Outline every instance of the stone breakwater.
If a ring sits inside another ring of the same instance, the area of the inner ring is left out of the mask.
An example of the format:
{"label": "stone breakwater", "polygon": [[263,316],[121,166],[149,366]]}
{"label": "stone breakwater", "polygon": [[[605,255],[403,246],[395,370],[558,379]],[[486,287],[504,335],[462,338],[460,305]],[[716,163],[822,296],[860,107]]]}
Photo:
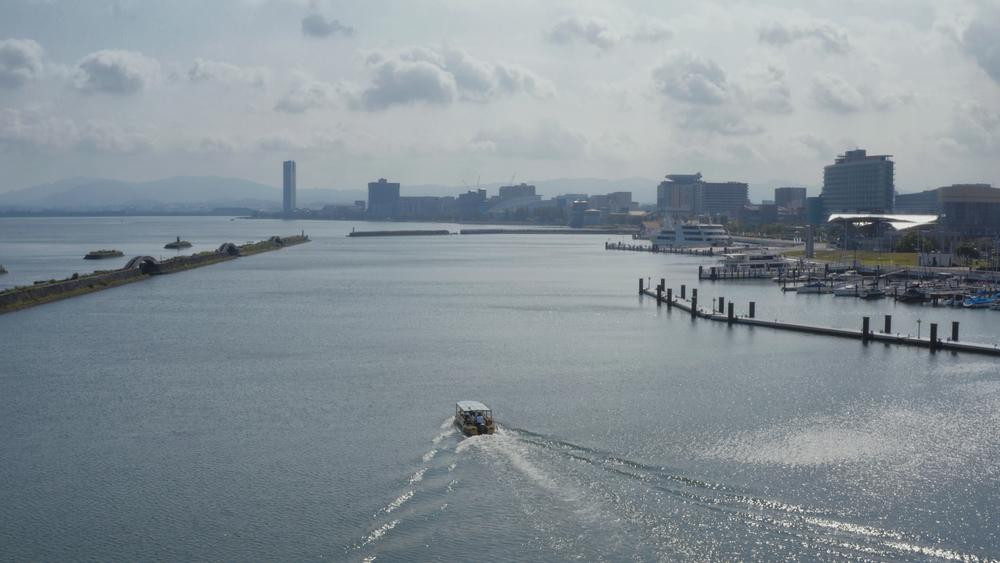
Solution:
{"label": "stone breakwater", "polygon": [[17,287],[0,292],[0,314],[22,309],[58,300],[85,294],[147,279],[151,276],[169,274],[260,253],[308,242],[309,237],[304,234],[286,237],[272,237],[266,240],[237,246],[231,243],[222,244],[218,250],[173,258],[161,261],[149,256],[134,257],[120,270],[100,271],[82,275],[77,274],[62,280],[39,281],[30,286]]}

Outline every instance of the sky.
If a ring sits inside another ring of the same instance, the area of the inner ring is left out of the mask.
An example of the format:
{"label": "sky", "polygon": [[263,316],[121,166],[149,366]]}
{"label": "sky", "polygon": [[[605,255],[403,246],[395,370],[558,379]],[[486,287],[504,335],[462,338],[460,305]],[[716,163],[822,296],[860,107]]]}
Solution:
{"label": "sky", "polygon": [[986,182],[1000,186],[1000,0],[884,0],[715,2],[552,0],[374,0],[358,1],[290,0],[2,0],[0,14],[0,192],[79,175],[141,181],[176,175],[235,176],[279,186],[282,160],[296,159],[299,187],[357,188],[380,176],[407,184],[453,185],[560,178],[661,178],[664,174],[701,172],[708,181],[748,181],[752,199],[769,198],[773,185],[822,186],[822,167],[846,150],[865,147],[871,154],[894,154],[897,191],[906,193],[953,183]]}

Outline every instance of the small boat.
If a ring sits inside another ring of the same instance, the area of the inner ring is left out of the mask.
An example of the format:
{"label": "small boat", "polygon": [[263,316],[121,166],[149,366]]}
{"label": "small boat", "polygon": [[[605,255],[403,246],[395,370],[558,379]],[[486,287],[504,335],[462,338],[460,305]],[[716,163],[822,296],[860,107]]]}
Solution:
{"label": "small boat", "polygon": [[823,293],[828,292],[828,288],[821,282],[818,281],[805,284],[796,288],[796,292],[805,294],[808,293]]}
{"label": "small boat", "polygon": [[834,288],[833,291],[834,296],[859,296],[859,287],[855,284],[848,284],[840,286]]}
{"label": "small boat", "polygon": [[98,250],[91,251],[83,257],[85,259],[89,260],[121,257],[125,255],[121,250],[116,250],[102,249]]}
{"label": "small boat", "polygon": [[884,290],[877,288],[869,288],[867,289],[863,289],[858,293],[858,297],[865,300],[886,298],[886,293]]}
{"label": "small boat", "polygon": [[482,403],[477,401],[460,401],[456,403],[454,423],[466,436],[473,436],[485,434],[493,434],[496,430],[496,426],[491,409]]}
{"label": "small boat", "polygon": [[188,248],[193,245],[189,241],[181,240],[179,236],[178,236],[175,241],[168,243],[163,247],[166,249],[177,249]]}
{"label": "small boat", "polygon": [[965,308],[989,308],[993,305],[998,302],[998,295],[980,294],[967,297],[961,305]]}
{"label": "small boat", "polygon": [[905,303],[922,303],[927,299],[925,294],[920,289],[913,287],[907,289],[901,294],[897,295],[896,300]]}

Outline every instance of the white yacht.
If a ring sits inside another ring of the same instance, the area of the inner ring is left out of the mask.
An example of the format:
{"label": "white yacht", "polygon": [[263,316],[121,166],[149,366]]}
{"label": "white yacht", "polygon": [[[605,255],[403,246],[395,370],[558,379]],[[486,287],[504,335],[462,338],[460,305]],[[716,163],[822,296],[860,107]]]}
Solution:
{"label": "white yacht", "polygon": [[738,253],[722,254],[721,262],[726,268],[744,269],[754,271],[762,270],[769,271],[780,271],[785,269],[794,263],[780,254],[761,252],[753,252],[749,253]]}
{"label": "white yacht", "polygon": [[704,224],[689,222],[673,224],[667,222],[652,240],[654,245],[664,247],[694,247],[727,246],[732,245],[732,240],[724,225],[716,224]]}

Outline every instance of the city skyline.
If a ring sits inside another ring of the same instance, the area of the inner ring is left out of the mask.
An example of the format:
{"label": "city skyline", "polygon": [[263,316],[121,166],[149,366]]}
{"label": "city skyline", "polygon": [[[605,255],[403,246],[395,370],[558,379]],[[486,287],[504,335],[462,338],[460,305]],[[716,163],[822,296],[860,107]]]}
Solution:
{"label": "city skyline", "polygon": [[[890,2],[858,2],[827,9],[774,1],[765,6],[573,3],[455,6],[443,2],[370,6],[328,2],[221,2],[199,7],[170,4],[9,2],[0,9],[0,165],[10,172],[0,192],[67,177],[112,175],[130,181],[185,174],[235,176],[275,185],[272,161],[294,159],[303,165],[299,186],[360,187],[377,175],[408,179],[408,184],[470,185],[483,178],[647,177],[656,180],[671,171],[700,171],[716,179],[748,182],[756,200],[777,185],[820,187],[822,167],[838,154],[860,147],[896,156],[898,191],[907,193],[954,183],[1000,183],[1000,69],[994,56],[1000,14],[988,4],[974,1],[916,2],[899,11]],[[378,13],[388,7],[397,15],[389,24]]]}

